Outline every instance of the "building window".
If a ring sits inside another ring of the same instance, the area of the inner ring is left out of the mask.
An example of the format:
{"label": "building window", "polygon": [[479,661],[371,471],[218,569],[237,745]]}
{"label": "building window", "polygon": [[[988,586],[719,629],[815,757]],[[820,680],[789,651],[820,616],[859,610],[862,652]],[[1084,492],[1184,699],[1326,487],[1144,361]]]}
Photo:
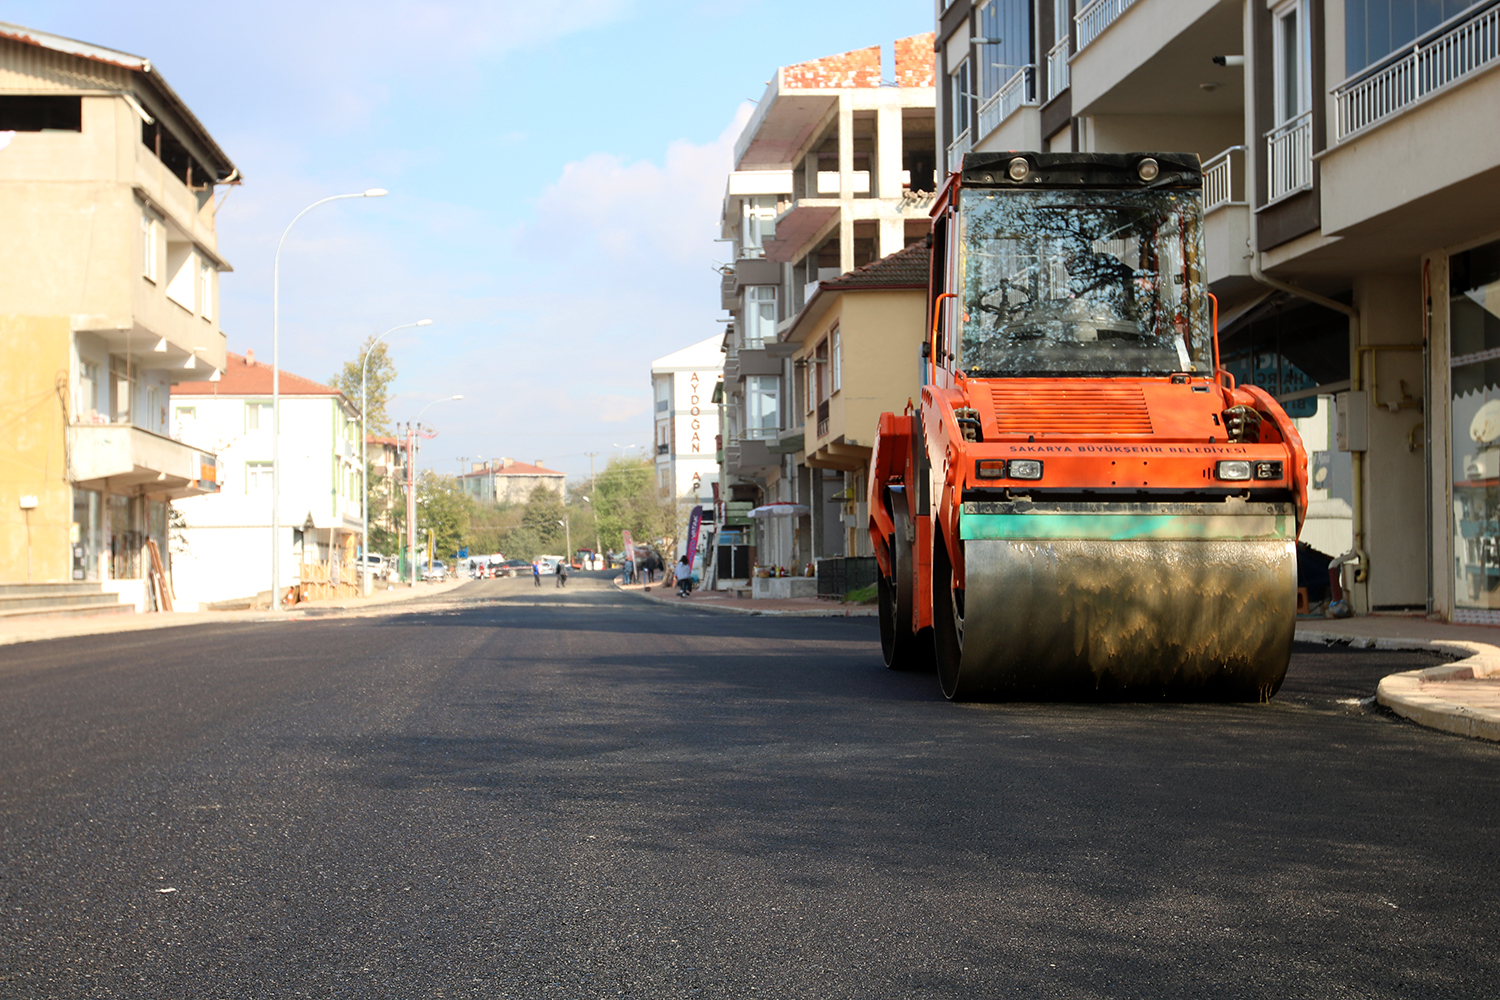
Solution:
{"label": "building window", "polygon": [[775,237],[776,200],[775,196],[749,196],[744,199],[742,209],[741,256],[759,258],[764,256],[764,241]]}
{"label": "building window", "polygon": [[779,401],[779,388],[780,380],[778,376],[751,376],[746,378],[747,388],[747,437],[774,437],[780,426]]}
{"label": "building window", "polygon": [[1490,624],[1500,622],[1500,516],[1500,408],[1500,278],[1500,242],[1494,242],[1450,257],[1450,439],[1453,443],[1452,480],[1455,593],[1454,620]]}
{"label": "building window", "polygon": [[268,430],[272,428],[272,402],[246,402],[246,421],[245,428],[247,432],[264,428]]}
{"label": "building window", "polygon": [[84,361],[80,363],[80,374],[74,418],[75,422],[92,422],[96,419],[99,401],[98,396],[100,372],[100,366],[96,363]]}
{"label": "building window", "polygon": [[185,241],[175,241],[169,240],[167,246],[167,271],[169,275],[166,292],[168,298],[190,312],[194,311],[195,282],[198,278],[198,267],[196,255],[192,250],[191,244]]}
{"label": "building window", "polygon": [[775,342],[777,315],[777,287],[769,285],[749,286],[745,299],[745,332],[743,345],[745,349],[763,349],[767,343]]}
{"label": "building window", "polygon": [[1276,124],[1280,125],[1293,120],[1308,110],[1311,106],[1310,85],[1310,29],[1305,0],[1295,0],[1275,10],[1275,30],[1273,47]]}
{"label": "building window", "polygon": [[81,98],[74,96],[51,96],[5,95],[0,97],[0,132],[81,132]]}
{"label": "building window", "polygon": [[1344,0],[1346,75],[1351,77],[1388,56],[1477,4],[1481,0]]}
{"label": "building window", "polygon": [[980,101],[984,102],[998,93],[1004,83],[1033,63],[1031,52],[1031,0],[992,0],[979,11],[979,35],[987,39],[998,39],[998,43],[977,46],[980,67],[978,75]]}
{"label": "building window", "polygon": [[158,253],[159,247],[158,225],[155,220],[148,215],[141,217],[141,247],[143,256],[142,269],[143,276],[153,282],[157,282],[159,275]]}
{"label": "building window", "polygon": [[835,325],[831,332],[829,339],[829,361],[831,392],[837,393],[841,388],[841,340],[839,327]]}
{"label": "building window", "polygon": [[206,320],[212,320],[214,313],[214,268],[205,262],[201,265],[200,276],[201,317]]}
{"label": "building window", "polygon": [[271,489],[272,469],[272,462],[247,462],[245,466],[246,473],[245,478],[247,494],[269,493]]}
{"label": "building window", "polygon": [[964,58],[950,75],[950,99],[952,135],[955,141],[970,129],[970,99],[972,92],[970,77],[970,61]]}

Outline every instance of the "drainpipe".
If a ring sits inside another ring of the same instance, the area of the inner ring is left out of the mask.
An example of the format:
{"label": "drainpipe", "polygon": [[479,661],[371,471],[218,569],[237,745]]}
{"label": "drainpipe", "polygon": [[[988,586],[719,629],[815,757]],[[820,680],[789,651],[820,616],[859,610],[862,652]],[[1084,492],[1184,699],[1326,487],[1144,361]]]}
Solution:
{"label": "drainpipe", "polygon": [[[1357,308],[1268,276],[1262,271],[1257,228],[1252,218],[1250,227],[1251,237],[1251,276],[1256,282],[1343,314],[1349,317],[1351,339],[1354,345],[1350,385],[1350,392],[1362,392],[1363,353],[1360,349],[1361,331],[1361,317]],[[1350,451],[1353,483],[1352,509],[1353,543],[1350,551],[1339,558],[1355,564],[1355,582],[1364,582],[1368,579],[1369,559],[1364,546],[1364,500],[1363,479],[1364,451]]]}

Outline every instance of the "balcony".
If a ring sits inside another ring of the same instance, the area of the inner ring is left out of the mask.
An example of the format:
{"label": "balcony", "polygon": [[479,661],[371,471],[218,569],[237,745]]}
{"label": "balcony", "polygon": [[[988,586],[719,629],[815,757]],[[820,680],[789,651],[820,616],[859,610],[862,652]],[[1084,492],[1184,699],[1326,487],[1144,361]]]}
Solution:
{"label": "balcony", "polygon": [[1334,89],[1336,142],[1340,142],[1500,63],[1500,6],[1492,6],[1474,16],[1412,45],[1409,51],[1382,66]]}
{"label": "balcony", "polygon": [[129,424],[77,424],[69,428],[70,479],[75,487],[123,494],[143,487],[145,495],[158,499],[172,499],[218,492],[219,473],[217,456]]}
{"label": "balcony", "polygon": [[[1234,293],[1234,286],[1249,280],[1249,257],[1248,250],[1250,213],[1245,191],[1245,146],[1235,145],[1204,161],[1204,238],[1206,262],[1206,276],[1211,288],[1222,297]],[[1227,285],[1225,279],[1239,279]]]}
{"label": "balcony", "polygon": [[1030,65],[1020,68],[992,95],[980,106],[978,116],[980,138],[988,135],[1023,106],[1033,106],[1037,104],[1035,93],[1035,66]]}
{"label": "balcony", "polygon": [[1307,111],[1265,134],[1267,150],[1267,205],[1272,204],[1312,187],[1312,111]]}
{"label": "balcony", "polygon": [[1063,38],[1054,45],[1047,55],[1047,89],[1044,104],[1054,99],[1070,86],[1069,60],[1071,53],[1068,38]]}
{"label": "balcony", "polygon": [[972,139],[971,130],[966,128],[947,148],[947,167],[949,173],[961,170],[963,156],[972,149]]}
{"label": "balcony", "polygon": [[1079,51],[1081,52],[1133,4],[1134,0],[1095,0],[1082,8],[1075,16]]}

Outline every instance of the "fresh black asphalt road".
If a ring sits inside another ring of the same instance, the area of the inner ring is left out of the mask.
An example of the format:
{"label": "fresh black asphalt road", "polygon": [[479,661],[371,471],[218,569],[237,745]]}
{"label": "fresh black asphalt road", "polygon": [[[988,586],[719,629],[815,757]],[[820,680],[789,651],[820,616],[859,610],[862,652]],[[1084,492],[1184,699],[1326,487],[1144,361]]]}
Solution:
{"label": "fresh black asphalt road", "polygon": [[657,605],[580,576],[565,591],[520,580],[472,583],[437,601],[371,614],[180,628],[0,647],[0,998],[857,997],[1490,997],[1500,993],[1499,747],[1425,730],[1356,703],[1381,674],[1431,663],[1418,655],[1299,648],[1286,689],[1271,705],[947,704],[932,677],[884,671],[873,619],[742,617]]}

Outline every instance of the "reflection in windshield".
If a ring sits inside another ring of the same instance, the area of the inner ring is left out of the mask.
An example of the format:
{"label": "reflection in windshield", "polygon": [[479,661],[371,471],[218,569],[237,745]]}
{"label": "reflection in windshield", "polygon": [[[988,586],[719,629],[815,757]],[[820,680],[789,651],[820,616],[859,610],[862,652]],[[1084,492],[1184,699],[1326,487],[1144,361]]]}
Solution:
{"label": "reflection in windshield", "polygon": [[1201,241],[1197,192],[1172,191],[1001,191],[968,189],[962,192],[963,335],[959,364],[970,375],[1099,374],[1160,374],[1189,371],[1208,373],[1212,366],[1210,319],[1201,286]]}

